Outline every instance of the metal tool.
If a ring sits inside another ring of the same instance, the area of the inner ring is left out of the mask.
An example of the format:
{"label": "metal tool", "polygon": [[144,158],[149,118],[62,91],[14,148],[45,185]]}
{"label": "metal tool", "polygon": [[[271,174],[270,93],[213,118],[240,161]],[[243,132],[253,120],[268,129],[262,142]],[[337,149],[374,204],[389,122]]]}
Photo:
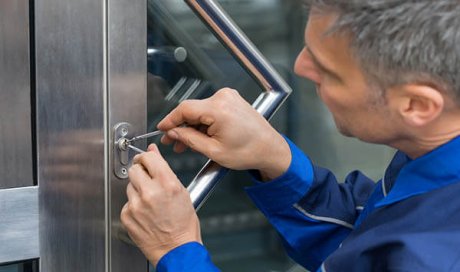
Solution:
{"label": "metal tool", "polygon": [[141,149],[136,147],[129,144],[127,147],[130,149],[131,149],[141,154],[147,152]]}
{"label": "metal tool", "polygon": [[145,139],[153,137],[164,134],[164,132],[159,130],[155,131],[148,133],[142,135],[136,136],[128,140],[128,142],[129,144],[142,139]]}
{"label": "metal tool", "polygon": [[124,140],[119,143],[121,149],[128,149],[128,148],[141,154],[147,152],[143,150],[132,145],[133,142],[143,139],[145,139],[153,137],[164,134],[164,132],[159,130],[152,132],[137,136],[134,137],[130,139],[122,139]]}

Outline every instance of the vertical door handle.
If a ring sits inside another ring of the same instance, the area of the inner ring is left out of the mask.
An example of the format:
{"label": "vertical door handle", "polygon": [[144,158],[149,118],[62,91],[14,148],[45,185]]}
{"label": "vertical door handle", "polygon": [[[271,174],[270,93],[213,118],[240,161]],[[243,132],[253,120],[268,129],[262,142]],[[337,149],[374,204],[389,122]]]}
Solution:
{"label": "vertical door handle", "polygon": [[[238,27],[215,0],[184,0],[205,24],[264,90],[252,105],[259,113],[267,119],[270,119],[292,91],[288,85],[263,56],[253,44]],[[192,202],[196,210],[198,210],[211,193],[219,181],[229,170],[221,166],[214,162],[209,160],[200,171],[187,188],[191,196]]]}

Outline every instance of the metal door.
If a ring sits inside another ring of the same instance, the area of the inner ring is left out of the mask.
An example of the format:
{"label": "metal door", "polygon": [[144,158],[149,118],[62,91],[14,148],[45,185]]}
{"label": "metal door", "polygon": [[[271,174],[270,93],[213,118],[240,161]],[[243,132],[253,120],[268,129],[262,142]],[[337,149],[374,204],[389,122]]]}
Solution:
{"label": "metal door", "polygon": [[[149,265],[138,249],[129,244],[119,222],[119,213],[125,201],[126,171],[133,154],[118,149],[116,142],[118,138],[147,132],[147,10],[153,7],[144,0],[78,0],[20,0],[16,1],[3,1],[0,5],[0,137],[0,267],[15,269],[32,270],[49,271],[147,271]],[[267,118],[271,117],[291,91],[281,78],[235,25],[214,0],[191,1],[187,3],[257,81],[264,91],[254,103],[254,107]],[[226,171],[213,162],[208,162],[189,187],[195,207],[200,206]],[[12,267],[12,263],[22,263],[33,259],[35,266],[29,264]]]}
{"label": "metal door", "polygon": [[35,271],[36,267],[21,264],[29,260],[36,260],[41,271],[147,271],[147,262],[138,249],[122,241],[120,237],[119,211],[124,203],[126,181],[116,178],[111,168],[113,124],[121,120],[135,124],[138,131],[145,131],[145,122],[146,70],[146,2],[137,0],[124,1],[21,0],[17,1],[2,1],[0,5],[0,81],[1,85],[0,134],[0,269],[8,271]]}
{"label": "metal door", "polygon": [[35,124],[31,114],[33,99],[33,85],[30,70],[30,55],[29,44],[32,37],[29,27],[29,1],[25,0],[17,1],[1,1],[0,6],[0,175],[0,264],[21,262],[25,264],[10,264],[8,269],[26,269],[32,272],[33,266],[28,260],[38,258],[38,191],[36,186],[35,164],[34,160],[35,150],[35,139],[31,131]]}

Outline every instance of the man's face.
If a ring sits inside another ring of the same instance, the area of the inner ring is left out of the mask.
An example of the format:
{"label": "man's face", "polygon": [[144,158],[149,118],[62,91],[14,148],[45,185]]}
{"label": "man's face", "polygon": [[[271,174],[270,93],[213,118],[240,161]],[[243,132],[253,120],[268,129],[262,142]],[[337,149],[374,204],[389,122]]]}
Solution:
{"label": "man's face", "polygon": [[389,117],[385,104],[385,98],[366,82],[361,68],[351,53],[348,37],[344,34],[325,34],[334,22],[335,18],[334,14],[312,14],[310,18],[305,33],[305,47],[298,57],[295,66],[295,71],[299,76],[307,78],[314,82],[319,96],[331,112],[338,129],[342,134],[359,138],[364,141],[380,143],[384,143],[389,140],[382,130],[391,128],[389,121]]}

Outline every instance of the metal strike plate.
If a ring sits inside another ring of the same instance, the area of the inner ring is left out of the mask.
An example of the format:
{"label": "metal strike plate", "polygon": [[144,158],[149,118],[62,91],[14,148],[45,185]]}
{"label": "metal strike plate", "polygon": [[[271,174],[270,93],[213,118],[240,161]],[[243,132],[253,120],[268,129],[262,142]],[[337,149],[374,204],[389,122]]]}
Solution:
{"label": "metal strike plate", "polygon": [[132,127],[129,123],[123,122],[114,126],[114,136],[113,141],[114,145],[113,150],[113,162],[114,172],[117,177],[121,179],[128,179],[128,170],[130,165],[129,150],[127,140],[134,137],[134,132]]}

